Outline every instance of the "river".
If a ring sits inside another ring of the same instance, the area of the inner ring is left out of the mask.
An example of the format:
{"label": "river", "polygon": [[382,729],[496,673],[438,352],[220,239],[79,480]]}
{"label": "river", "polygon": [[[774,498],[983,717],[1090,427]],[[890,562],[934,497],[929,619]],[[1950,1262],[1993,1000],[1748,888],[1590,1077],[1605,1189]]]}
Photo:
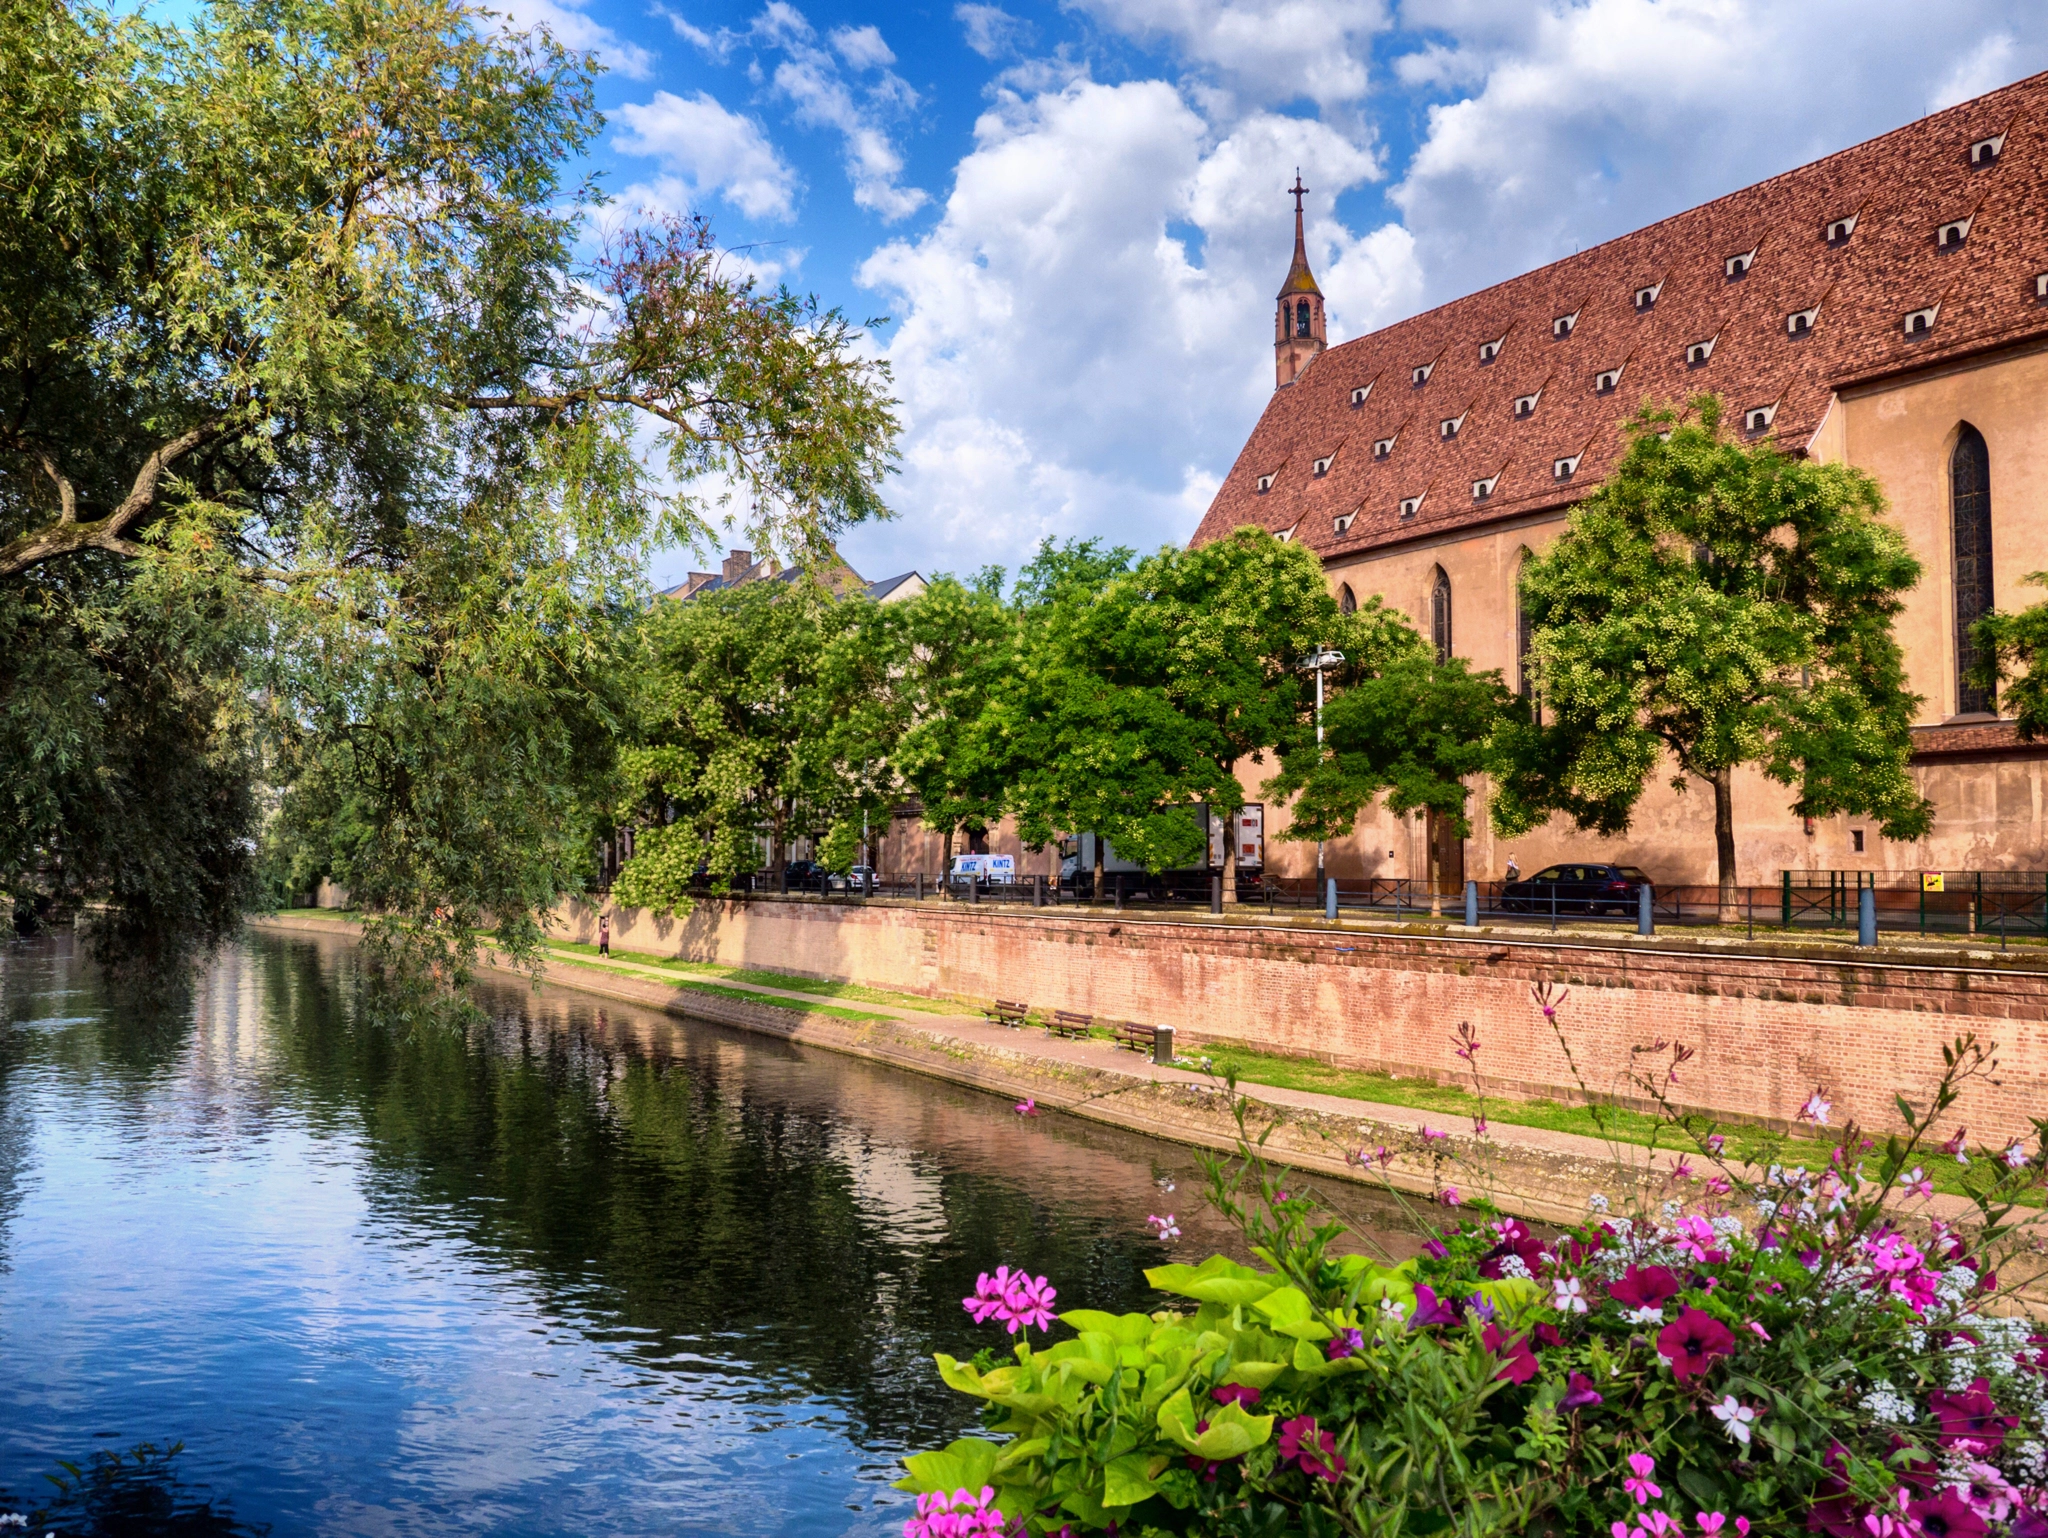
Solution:
{"label": "river", "polygon": [[[939,1384],[929,1356],[1000,1342],[959,1308],[977,1273],[1003,1261],[1049,1275],[1064,1307],[1154,1308],[1142,1268],[1234,1245],[1202,1211],[1188,1151],[1052,1114],[1027,1120],[993,1097],[831,1054],[557,990],[487,981],[467,1022],[397,1017],[369,1006],[346,941],[255,936],[217,954],[180,998],[144,1001],[106,986],[67,937],[0,946],[0,1513],[46,1508],[48,1530],[69,1533],[896,1534],[907,1499],[888,1487],[901,1455],[967,1431],[972,1407]],[[1171,1209],[1185,1237],[1163,1247],[1144,1220]]]}

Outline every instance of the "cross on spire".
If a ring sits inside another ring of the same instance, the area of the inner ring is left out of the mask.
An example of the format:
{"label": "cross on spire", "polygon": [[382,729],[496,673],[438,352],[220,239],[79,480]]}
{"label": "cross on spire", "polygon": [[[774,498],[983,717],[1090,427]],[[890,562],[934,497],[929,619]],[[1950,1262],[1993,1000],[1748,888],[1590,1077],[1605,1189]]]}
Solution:
{"label": "cross on spire", "polygon": [[1293,195],[1296,203],[1296,210],[1298,219],[1302,212],[1302,198],[1310,190],[1301,183],[1300,170],[1297,166],[1295,185],[1287,191]]}

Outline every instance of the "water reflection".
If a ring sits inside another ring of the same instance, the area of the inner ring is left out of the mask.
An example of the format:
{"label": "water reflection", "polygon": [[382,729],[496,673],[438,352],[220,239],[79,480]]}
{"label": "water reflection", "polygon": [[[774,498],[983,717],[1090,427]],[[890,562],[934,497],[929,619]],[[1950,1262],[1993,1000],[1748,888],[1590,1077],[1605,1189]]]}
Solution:
{"label": "water reflection", "polygon": [[381,1020],[361,1008],[345,942],[257,940],[221,954],[180,1009],[110,1001],[65,941],[15,944],[0,957],[0,1485],[22,1495],[57,1458],[150,1440],[185,1442],[175,1473],[217,1514],[286,1531],[871,1533],[895,1530],[886,1483],[899,1452],[958,1434],[970,1417],[930,1370],[930,1352],[978,1343],[957,1302],[998,1259],[1050,1273],[1067,1303],[1117,1309],[1150,1305],[1141,1270],[1161,1257],[1142,1220],[1171,1204],[1196,1254],[1228,1243],[1199,1212],[1185,1151],[1052,1115],[1027,1122],[990,1097],[820,1053],[566,994],[499,984],[478,990],[484,1017],[463,1025]]}

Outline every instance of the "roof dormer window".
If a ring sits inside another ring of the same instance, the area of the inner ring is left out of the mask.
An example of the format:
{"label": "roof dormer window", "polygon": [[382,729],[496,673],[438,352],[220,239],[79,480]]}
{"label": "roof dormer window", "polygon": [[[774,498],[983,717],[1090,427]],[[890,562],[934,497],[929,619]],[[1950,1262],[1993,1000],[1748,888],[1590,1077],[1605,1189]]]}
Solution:
{"label": "roof dormer window", "polygon": [[1469,411],[1462,412],[1456,417],[1443,419],[1440,423],[1440,435],[1443,440],[1448,441],[1456,438]]}
{"label": "roof dormer window", "polygon": [[1342,534],[1349,531],[1357,515],[1356,511],[1338,516],[1333,519],[1333,529],[1335,533]]}
{"label": "roof dormer window", "polygon": [[1795,338],[1802,337],[1809,334],[1817,321],[1820,305],[1817,304],[1807,309],[1789,313],[1786,317],[1785,321],[1787,336]]}
{"label": "roof dormer window", "polygon": [[1266,473],[1258,477],[1256,481],[1256,491],[1261,494],[1268,492],[1271,488],[1275,479],[1275,473]]}
{"label": "roof dormer window", "polygon": [[1281,542],[1291,542],[1294,533],[1298,527],[1298,524],[1283,530],[1275,531],[1275,537]]}
{"label": "roof dormer window", "polygon": [[1583,456],[1583,449],[1579,453],[1553,460],[1553,477],[1559,481],[1569,480],[1576,471]]}
{"label": "roof dormer window", "polygon": [[1969,147],[1968,157],[1970,165],[1981,167],[1995,164],[2000,156],[2007,134],[2002,132],[1996,135],[1973,142]]}
{"label": "roof dormer window", "polygon": [[1931,331],[1938,317],[1940,306],[1938,302],[1937,304],[1909,311],[1904,320],[1904,331],[1906,336],[1911,337],[1925,334]]}
{"label": "roof dormer window", "polygon": [[1414,367],[1411,371],[1412,387],[1419,387],[1426,384],[1432,373],[1435,366],[1435,360],[1427,364]]}
{"label": "roof dormer window", "polygon": [[1328,474],[1334,459],[1334,453],[1314,460],[1312,464],[1312,473],[1317,478],[1322,478]]}
{"label": "roof dormer window", "polygon": [[1350,395],[1350,404],[1355,409],[1364,405],[1369,398],[1375,381],[1354,388]]}
{"label": "roof dormer window", "polygon": [[1374,442],[1372,449],[1372,455],[1375,460],[1386,460],[1391,454],[1396,442],[1397,435],[1387,437]]}
{"label": "roof dormer window", "polygon": [[1399,506],[1400,518],[1407,519],[1416,516],[1424,500],[1425,494],[1419,494],[1401,499]]}
{"label": "roof dormer window", "polygon": [[1746,252],[1728,256],[1724,260],[1724,273],[1727,280],[1732,281],[1742,279],[1752,267],[1759,248],[1760,244]]}
{"label": "roof dormer window", "polygon": [[1513,414],[1516,419],[1525,419],[1533,416],[1542,393],[1540,389],[1538,391],[1516,397],[1513,404]]}
{"label": "roof dormer window", "polygon": [[1486,500],[1492,495],[1500,477],[1500,472],[1496,472],[1493,476],[1474,480],[1471,487],[1473,500],[1477,502]]}
{"label": "roof dormer window", "polygon": [[1568,339],[1575,328],[1579,313],[1575,311],[1571,313],[1555,317],[1551,326],[1554,339],[1561,340]]}
{"label": "roof dormer window", "polygon": [[1855,230],[1859,217],[1856,213],[1829,221],[1825,236],[1827,244],[1834,246],[1840,246],[1848,243]]}
{"label": "roof dormer window", "polygon": [[1505,340],[1505,334],[1499,338],[1480,344],[1478,348],[1478,361],[1483,365],[1492,363],[1499,355]]}
{"label": "roof dormer window", "polygon": [[2035,297],[2037,301],[2048,301],[2048,272],[2037,274],[2035,281]]}
{"label": "roof dormer window", "polygon": [[1618,387],[1623,373],[1622,366],[1613,369],[1601,371],[1595,375],[1594,381],[1596,393],[1601,394],[1613,393]]}
{"label": "roof dormer window", "polygon": [[1689,368],[1695,368],[1705,365],[1711,358],[1718,336],[1690,343],[1685,350],[1685,362]]}
{"label": "roof dormer window", "polygon": [[1760,434],[1769,428],[1775,416],[1776,402],[1768,405],[1752,407],[1744,413],[1745,430],[1751,434]]}
{"label": "roof dormer window", "polygon": [[1945,222],[1937,227],[1936,242],[1937,248],[1944,251],[1958,249],[1967,241],[1975,215],[1961,219]]}
{"label": "roof dormer window", "polygon": [[1633,298],[1634,307],[1637,313],[1647,313],[1653,309],[1664,285],[1664,280],[1659,280],[1656,284],[1638,288],[1635,292]]}

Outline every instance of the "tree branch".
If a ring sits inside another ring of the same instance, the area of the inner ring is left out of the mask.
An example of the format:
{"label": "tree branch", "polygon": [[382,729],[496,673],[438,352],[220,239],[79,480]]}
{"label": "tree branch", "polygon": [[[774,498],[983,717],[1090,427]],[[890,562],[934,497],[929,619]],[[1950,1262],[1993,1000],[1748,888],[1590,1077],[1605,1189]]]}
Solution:
{"label": "tree branch", "polygon": [[57,521],[0,546],[0,577],[12,576],[62,556],[96,548],[130,559],[143,555],[144,547],[126,537],[130,529],[154,506],[162,477],[175,461],[227,430],[224,417],[191,429],[154,450],[139,469],[127,495],[107,518],[77,522],[75,493],[47,454],[37,451],[44,468],[57,481],[64,506]]}
{"label": "tree branch", "polygon": [[60,524],[72,524],[76,522],[77,504],[75,486],[59,469],[50,455],[45,452],[37,451],[37,457],[45,471],[56,484],[60,498]]}

